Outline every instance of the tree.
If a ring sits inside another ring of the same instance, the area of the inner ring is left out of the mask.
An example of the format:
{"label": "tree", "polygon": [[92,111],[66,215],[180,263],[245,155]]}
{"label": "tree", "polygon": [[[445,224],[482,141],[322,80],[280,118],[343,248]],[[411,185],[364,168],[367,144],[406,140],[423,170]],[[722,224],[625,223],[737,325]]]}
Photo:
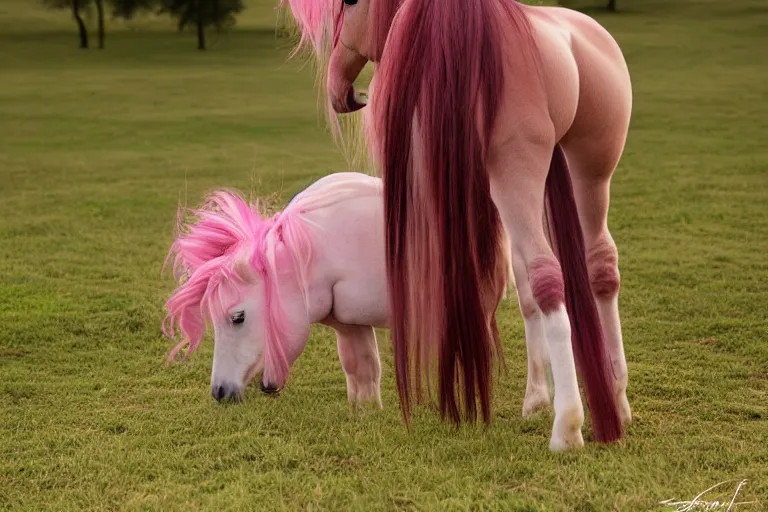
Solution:
{"label": "tree", "polygon": [[162,0],[161,12],[166,12],[178,19],[178,29],[182,30],[189,25],[195,25],[197,32],[198,50],[206,50],[205,29],[214,25],[218,31],[231,27],[235,22],[235,15],[244,9],[243,0]]}
{"label": "tree", "polygon": [[111,0],[111,2],[113,9],[112,13],[114,17],[129,20],[136,14],[141,11],[151,11],[160,5],[160,0]]}
{"label": "tree", "polygon": [[104,49],[105,30],[104,29],[104,17],[103,0],[95,0],[98,17],[98,31],[99,45],[99,49]]}
{"label": "tree", "polygon": [[[80,48],[89,48],[89,40],[87,28],[81,15],[82,11],[91,6],[92,0],[44,0],[44,3],[51,8],[58,9],[71,9],[74,18],[77,24],[80,38]],[[99,48],[103,50],[105,38],[104,9],[104,0],[94,0],[97,12],[98,22],[98,32]]]}
{"label": "tree", "polygon": [[[44,4],[53,9],[71,9],[73,16],[78,26],[80,41],[80,48],[89,48],[89,40],[87,28],[82,17],[82,12],[93,4],[96,8],[98,20],[98,32],[99,48],[103,49],[105,45],[105,12],[104,8],[105,0],[43,0]],[[112,5],[113,11],[113,16],[117,18],[129,19],[141,10],[150,10],[160,4],[158,0],[106,0]]]}
{"label": "tree", "polygon": [[206,28],[213,26],[219,31],[231,27],[235,22],[235,15],[244,9],[243,0],[42,0],[45,5],[57,9],[71,9],[79,31],[81,48],[89,48],[87,28],[81,14],[84,9],[95,5],[98,16],[99,48],[104,48],[105,31],[104,26],[104,4],[109,3],[112,7],[112,14],[115,18],[130,19],[140,11],[155,11],[159,13],[169,13],[178,20],[178,27],[181,31],[189,25],[194,25],[197,31],[198,49],[206,50],[205,32]]}
{"label": "tree", "polygon": [[44,0],[44,2],[48,7],[56,9],[71,9],[73,17],[78,27],[80,42],[80,48],[86,49],[89,47],[88,34],[87,29],[81,15],[81,10],[85,8],[90,1],[91,0]]}

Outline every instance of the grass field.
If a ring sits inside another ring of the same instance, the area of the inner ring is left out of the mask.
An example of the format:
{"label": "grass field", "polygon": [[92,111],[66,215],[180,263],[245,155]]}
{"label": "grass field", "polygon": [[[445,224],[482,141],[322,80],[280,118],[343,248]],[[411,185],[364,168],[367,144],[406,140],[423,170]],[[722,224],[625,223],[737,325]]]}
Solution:
{"label": "grass field", "polygon": [[614,179],[610,224],[621,253],[623,322],[634,420],[623,443],[609,447],[595,445],[586,427],[587,447],[576,453],[552,455],[547,450],[552,414],[525,421],[520,417],[526,370],[522,323],[513,300],[499,313],[510,372],[497,383],[492,426],[455,429],[422,410],[410,434],[401,422],[394,385],[391,348],[381,332],[384,410],[353,413],[346,404],[345,383],[330,330],[317,327],[284,392],[276,401],[250,389],[242,406],[220,406],[210,396],[211,340],[187,364],[164,366],[170,343],[160,335],[163,304],[174,283],[159,272],[172,238],[177,201],[195,204],[213,187],[235,187],[252,194],[277,194],[282,202],[318,177],[347,168],[318,117],[312,70],[287,59],[289,43],[274,36],[273,0],[252,0],[236,31],[219,37],[209,52],[196,52],[193,33],[177,34],[165,19],[110,25],[106,50],[80,51],[68,13],[48,12],[31,0],[4,0],[0,6],[0,508],[12,510],[504,510],[551,511],[658,510],[661,499],[689,500],[712,485],[731,480],[703,498],[729,502],[739,480],[748,479],[736,501],[758,501],[733,510],[768,510],[768,66],[768,8],[762,0],[619,0],[622,14],[592,13],[615,35],[627,57],[634,83],[635,108],[627,150]]}

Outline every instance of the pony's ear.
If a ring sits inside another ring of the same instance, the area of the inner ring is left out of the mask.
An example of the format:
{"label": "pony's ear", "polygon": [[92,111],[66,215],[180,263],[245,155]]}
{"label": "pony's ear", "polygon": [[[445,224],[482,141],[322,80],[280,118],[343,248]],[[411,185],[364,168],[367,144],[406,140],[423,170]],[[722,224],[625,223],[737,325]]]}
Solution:
{"label": "pony's ear", "polygon": [[233,270],[236,276],[244,282],[248,284],[252,284],[256,282],[258,275],[250,263],[250,258],[244,255],[236,259],[233,265]]}

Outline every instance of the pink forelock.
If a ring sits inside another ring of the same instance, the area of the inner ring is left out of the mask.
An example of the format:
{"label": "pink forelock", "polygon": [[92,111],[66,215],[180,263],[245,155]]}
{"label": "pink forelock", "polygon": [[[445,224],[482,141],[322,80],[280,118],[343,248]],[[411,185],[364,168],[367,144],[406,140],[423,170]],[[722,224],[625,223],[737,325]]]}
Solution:
{"label": "pink forelock", "polygon": [[332,46],[335,48],[340,38],[341,30],[343,25],[344,19],[344,11],[343,6],[338,9],[333,17],[333,27],[332,31],[333,35]]}

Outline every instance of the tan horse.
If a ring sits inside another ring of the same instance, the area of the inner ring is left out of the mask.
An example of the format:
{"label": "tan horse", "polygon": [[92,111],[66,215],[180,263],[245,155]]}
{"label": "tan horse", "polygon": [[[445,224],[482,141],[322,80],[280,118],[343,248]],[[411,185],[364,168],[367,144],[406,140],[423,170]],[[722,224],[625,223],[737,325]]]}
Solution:
{"label": "tan horse", "polygon": [[[619,281],[618,252],[607,226],[610,181],[626,142],[632,102],[630,77],[622,53],[611,35],[590,17],[564,8],[526,6],[509,0],[343,0],[343,5],[322,0],[289,0],[297,25],[319,52],[332,47],[327,72],[328,96],[335,112],[347,113],[365,106],[352,84],[368,60],[376,63],[376,91],[371,97],[371,142],[384,179],[387,229],[387,265],[399,391],[407,418],[412,390],[408,377],[425,369],[424,359],[439,358],[441,412],[459,421],[458,401],[473,418],[478,396],[485,420],[489,420],[490,362],[499,341],[490,326],[489,300],[498,284],[488,275],[498,238],[481,236],[480,224],[490,225],[496,208],[512,242],[513,268],[524,322],[530,367],[523,414],[527,415],[549,404],[545,370],[548,355],[553,369],[555,419],[549,448],[558,450],[581,446],[584,412],[578,388],[576,362],[582,375],[597,440],[609,442],[622,437],[621,424],[632,420],[626,393],[628,379],[618,308]],[[464,393],[455,394],[457,375]],[[334,44],[323,44],[331,33]]]}

